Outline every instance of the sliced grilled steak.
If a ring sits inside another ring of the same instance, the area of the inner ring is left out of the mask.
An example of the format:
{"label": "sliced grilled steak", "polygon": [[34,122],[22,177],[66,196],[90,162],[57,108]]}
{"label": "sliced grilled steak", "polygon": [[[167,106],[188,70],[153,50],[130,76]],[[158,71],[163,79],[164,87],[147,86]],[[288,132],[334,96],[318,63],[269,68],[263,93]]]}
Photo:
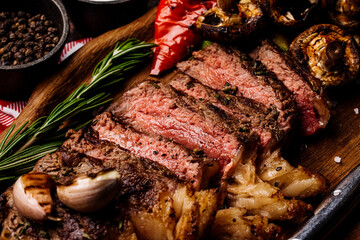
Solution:
{"label": "sliced grilled steak", "polygon": [[223,111],[210,104],[196,101],[194,98],[178,94],[169,86],[159,83],[149,81],[145,81],[137,87],[130,90],[123,95],[123,97],[113,104],[109,109],[115,116],[132,125],[137,130],[160,135],[173,140],[182,145],[196,152],[202,151],[208,156],[219,160],[222,171],[226,177],[243,153],[248,142],[250,146],[257,136],[245,125],[239,123],[234,117],[227,114]]}
{"label": "sliced grilled steak", "polygon": [[291,92],[277,79],[275,75],[270,72],[259,62],[253,60],[238,50],[233,48],[226,48],[214,43],[204,49],[193,53],[194,58],[187,61],[180,62],[177,66],[179,69],[203,84],[217,90],[221,90],[230,91],[227,85],[231,85],[235,94],[241,96],[252,99],[263,104],[267,107],[272,108],[279,113],[277,121],[284,131],[288,132],[291,128],[295,112],[295,106],[293,101]]}
{"label": "sliced grilled steak", "polygon": [[191,79],[193,78],[179,72],[170,83],[171,86],[177,90],[185,93],[197,99],[209,102],[215,106],[228,113],[235,116],[239,121],[249,126],[250,129],[259,135],[261,146],[263,151],[268,151],[265,149],[271,149],[284,139],[284,131],[281,130],[276,122],[275,117],[277,113],[272,111],[272,109],[264,107],[264,105],[247,98],[224,93],[221,91],[217,91]]}
{"label": "sliced grilled steak", "polygon": [[[139,156],[149,159],[166,167],[175,173],[179,177],[192,183],[195,189],[206,186],[210,179],[218,171],[217,163],[209,158],[195,155],[188,150],[178,144],[158,136],[150,135],[138,132],[128,125],[117,122],[114,120],[110,113],[104,113],[98,116],[97,116],[92,127],[98,134],[100,140],[104,140],[115,143],[122,148],[127,150]],[[83,141],[76,144],[74,144],[75,140],[69,143],[72,148],[77,147],[88,154],[100,158],[96,155],[103,153],[98,148],[90,149],[87,143]],[[66,147],[69,144],[65,143]]]}
{"label": "sliced grilled steak", "polygon": [[327,188],[326,180],[322,176],[300,166],[295,168],[290,165],[280,154],[274,147],[279,147],[279,140],[283,136],[282,131],[278,129],[276,123],[270,110],[260,104],[248,99],[227,94],[214,90],[194,81],[186,75],[182,74],[178,74],[169,84],[176,89],[186,93],[194,97],[208,101],[227,112],[236,116],[241,121],[249,122],[251,128],[260,135],[263,154],[258,158],[257,167],[257,173],[262,180],[269,182],[272,186],[276,183],[286,196],[304,198],[316,195],[325,191]]}
{"label": "sliced grilled steak", "polygon": [[264,41],[261,46],[257,47],[250,55],[253,58],[260,61],[265,65],[267,69],[275,73],[278,79],[283,82],[286,87],[294,94],[294,98],[298,109],[300,113],[299,115],[301,122],[301,133],[306,136],[312,135],[319,129],[325,128],[330,117],[330,113],[328,107],[327,107],[323,89],[319,81],[313,77],[305,74],[303,69],[302,69],[283,51],[277,46],[269,41]]}

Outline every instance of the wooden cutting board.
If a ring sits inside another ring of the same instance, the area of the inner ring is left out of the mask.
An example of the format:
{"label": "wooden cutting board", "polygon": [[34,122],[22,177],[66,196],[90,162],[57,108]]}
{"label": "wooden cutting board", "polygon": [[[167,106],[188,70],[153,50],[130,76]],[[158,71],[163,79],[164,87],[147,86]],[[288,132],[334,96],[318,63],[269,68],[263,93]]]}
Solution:
{"label": "wooden cutting board", "polygon": [[[349,88],[343,89],[330,96],[336,105],[332,111],[332,117],[326,129],[315,136],[307,138],[296,138],[287,152],[287,159],[291,162],[300,164],[324,175],[330,181],[330,187],[329,191],[352,169],[360,162],[360,114],[356,114],[356,109],[360,107],[360,94],[356,94],[360,91],[360,84],[355,84]],[[134,37],[146,41],[150,41],[153,39],[154,31],[153,23],[156,15],[156,7],[142,17],[127,25],[108,32],[96,38],[87,44],[66,61],[60,65],[59,69],[37,86],[32,95],[27,105],[15,122],[16,126],[19,126],[26,121],[32,122],[41,116],[49,114],[53,107],[65,98],[82,83],[90,79],[92,71],[95,66],[114,46],[117,42],[121,42],[129,38]],[[115,97],[120,96],[122,92],[148,77],[150,67],[150,63],[144,64],[143,68],[132,77],[123,82],[122,86],[120,86]],[[336,231],[342,235],[332,239],[360,239],[360,217],[352,216],[355,220],[351,222],[351,227],[346,225],[347,236],[340,230],[346,227],[341,225],[339,230]],[[336,156],[340,157],[342,161],[340,164],[333,161]],[[2,132],[0,139],[5,135]],[[320,197],[315,203],[321,201]]]}

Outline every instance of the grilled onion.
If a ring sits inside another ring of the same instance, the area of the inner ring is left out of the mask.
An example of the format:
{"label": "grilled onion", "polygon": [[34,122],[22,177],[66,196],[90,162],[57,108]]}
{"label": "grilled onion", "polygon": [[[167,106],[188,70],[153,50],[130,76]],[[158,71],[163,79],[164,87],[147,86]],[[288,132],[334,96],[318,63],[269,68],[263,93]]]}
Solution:
{"label": "grilled onion", "polygon": [[327,24],[320,24],[312,27],[300,34],[290,45],[290,51],[297,61],[314,76],[320,80],[324,86],[335,86],[352,81],[357,75],[359,68],[359,56],[356,43],[352,36],[348,35],[341,29],[335,25]]}

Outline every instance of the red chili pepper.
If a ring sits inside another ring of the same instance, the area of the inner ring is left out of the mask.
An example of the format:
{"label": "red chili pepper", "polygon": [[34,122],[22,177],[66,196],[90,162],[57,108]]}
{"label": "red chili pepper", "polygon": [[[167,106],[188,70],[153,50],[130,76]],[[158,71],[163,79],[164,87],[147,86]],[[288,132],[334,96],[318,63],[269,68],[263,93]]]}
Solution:
{"label": "red chili pepper", "polygon": [[154,49],[154,59],[150,75],[158,75],[163,71],[171,68],[188,54],[189,48],[196,45],[200,42],[201,38],[199,34],[196,30],[196,21],[198,17],[208,9],[212,7],[216,4],[216,0],[205,1],[197,0],[160,0],[160,1],[155,22],[155,43],[159,45]]}

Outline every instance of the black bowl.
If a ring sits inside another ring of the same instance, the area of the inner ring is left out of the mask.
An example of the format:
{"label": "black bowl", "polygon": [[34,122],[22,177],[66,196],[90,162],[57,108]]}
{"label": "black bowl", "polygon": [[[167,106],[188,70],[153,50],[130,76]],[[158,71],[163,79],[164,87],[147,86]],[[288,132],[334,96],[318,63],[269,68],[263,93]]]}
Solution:
{"label": "black bowl", "polygon": [[40,14],[44,14],[48,19],[53,21],[55,25],[59,30],[59,40],[55,47],[46,55],[34,61],[24,64],[12,66],[0,66],[0,99],[8,99],[12,100],[17,99],[24,99],[28,98],[36,84],[47,74],[51,73],[56,67],[67,38],[69,30],[69,25],[68,16],[64,6],[60,0],[13,0],[9,1],[3,1],[1,4],[1,11],[17,12],[21,10],[33,15]]}
{"label": "black bowl", "polygon": [[113,29],[130,22],[143,14],[146,10],[148,0],[109,0],[105,1],[87,0],[63,0],[77,31],[88,38],[90,36],[95,37],[109,30]]}

